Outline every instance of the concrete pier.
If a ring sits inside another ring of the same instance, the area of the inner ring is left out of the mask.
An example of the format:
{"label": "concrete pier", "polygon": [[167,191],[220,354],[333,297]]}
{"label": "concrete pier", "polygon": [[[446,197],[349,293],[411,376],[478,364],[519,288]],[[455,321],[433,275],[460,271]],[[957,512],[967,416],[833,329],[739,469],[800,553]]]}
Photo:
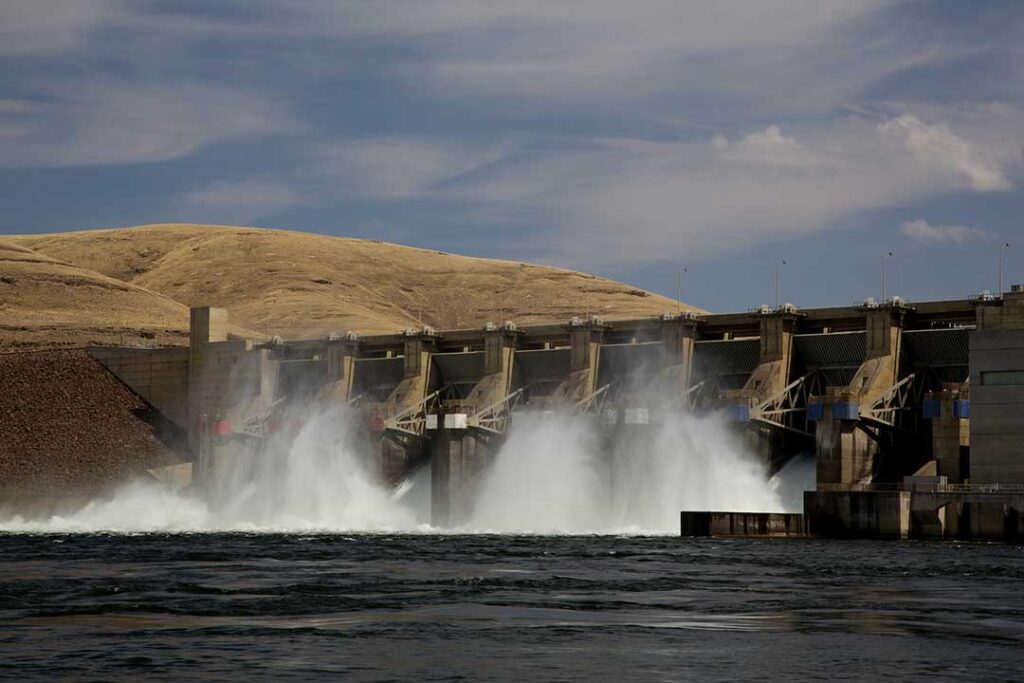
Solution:
{"label": "concrete pier", "polygon": [[681,535],[685,537],[717,537],[721,538],[738,537],[796,538],[808,536],[805,524],[804,515],[796,513],[738,512],[700,512],[682,511],[680,515],[681,519]]}

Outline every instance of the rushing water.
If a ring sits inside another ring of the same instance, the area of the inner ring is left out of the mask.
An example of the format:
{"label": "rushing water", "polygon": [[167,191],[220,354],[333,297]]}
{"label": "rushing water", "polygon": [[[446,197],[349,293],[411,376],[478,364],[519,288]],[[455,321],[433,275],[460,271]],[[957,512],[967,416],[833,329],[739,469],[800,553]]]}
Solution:
{"label": "rushing water", "polygon": [[430,509],[430,467],[422,468],[396,489],[384,487],[371,475],[366,456],[373,449],[358,439],[359,430],[351,427],[355,416],[342,407],[311,415],[298,433],[280,436],[266,443],[261,452],[234,452],[222,458],[202,489],[177,493],[153,482],[135,482],[72,513],[46,519],[0,516],[0,531],[189,531],[482,532],[553,534],[605,533],[676,534],[681,510],[800,511],[803,490],[814,486],[813,459],[789,466],[771,479],[720,417],[680,415],[614,440],[603,439],[591,416],[526,413],[518,415],[505,444],[473,488],[476,496],[469,516],[450,528],[432,528]]}
{"label": "rushing water", "polygon": [[1022,680],[1024,672],[1024,551],[1018,546],[919,542],[734,541],[602,536],[278,535],[272,534],[8,535],[0,536],[0,678],[87,680],[758,680]]}

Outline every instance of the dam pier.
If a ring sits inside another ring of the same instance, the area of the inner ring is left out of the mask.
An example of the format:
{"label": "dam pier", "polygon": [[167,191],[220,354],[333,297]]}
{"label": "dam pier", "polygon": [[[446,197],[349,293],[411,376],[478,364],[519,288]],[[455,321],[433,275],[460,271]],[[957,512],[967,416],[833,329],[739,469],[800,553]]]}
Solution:
{"label": "dam pier", "polygon": [[[424,467],[430,470],[432,524],[451,527],[467,519],[481,481],[520,413],[530,411],[588,419],[612,459],[624,451],[641,460],[651,427],[677,414],[721,413],[771,476],[796,456],[814,456],[816,489],[805,493],[803,518],[779,517],[773,524],[787,535],[849,536],[951,538],[1019,538],[1024,531],[1024,286],[1002,295],[936,302],[866,301],[854,306],[802,309],[788,304],[729,314],[683,314],[620,320],[578,316],[564,323],[520,327],[510,320],[475,329],[435,330],[425,326],[390,335],[360,336],[345,332],[315,339],[276,339],[261,343],[229,337],[226,310],[208,307],[192,308],[189,347],[161,348],[90,347],[89,354],[187,435],[193,462],[152,472],[158,478],[201,486],[231,459],[259,456],[263,444],[315,412],[346,405],[371,447],[366,455],[371,472],[379,481],[395,486]],[[706,515],[683,524],[712,532],[721,511],[692,511]],[[745,517],[737,528],[755,533],[759,523]]]}

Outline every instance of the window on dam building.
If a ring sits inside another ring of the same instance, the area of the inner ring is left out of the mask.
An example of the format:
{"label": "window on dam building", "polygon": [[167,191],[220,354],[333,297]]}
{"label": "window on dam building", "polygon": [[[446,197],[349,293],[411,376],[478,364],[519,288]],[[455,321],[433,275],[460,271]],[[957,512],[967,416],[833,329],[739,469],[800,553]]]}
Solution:
{"label": "window on dam building", "polygon": [[997,386],[1024,385],[1024,370],[1008,370],[1004,371],[984,371],[980,373],[981,384],[988,386]]}

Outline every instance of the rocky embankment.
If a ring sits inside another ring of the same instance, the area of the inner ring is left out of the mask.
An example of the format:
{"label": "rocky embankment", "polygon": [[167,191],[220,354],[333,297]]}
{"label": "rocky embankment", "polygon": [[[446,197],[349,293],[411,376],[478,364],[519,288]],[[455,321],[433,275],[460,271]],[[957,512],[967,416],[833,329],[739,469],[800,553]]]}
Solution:
{"label": "rocky embankment", "polygon": [[83,351],[55,351],[0,354],[0,500],[39,496],[53,497],[90,495],[110,489],[135,476],[144,476],[149,468],[181,462],[173,447],[180,437],[157,413]]}

